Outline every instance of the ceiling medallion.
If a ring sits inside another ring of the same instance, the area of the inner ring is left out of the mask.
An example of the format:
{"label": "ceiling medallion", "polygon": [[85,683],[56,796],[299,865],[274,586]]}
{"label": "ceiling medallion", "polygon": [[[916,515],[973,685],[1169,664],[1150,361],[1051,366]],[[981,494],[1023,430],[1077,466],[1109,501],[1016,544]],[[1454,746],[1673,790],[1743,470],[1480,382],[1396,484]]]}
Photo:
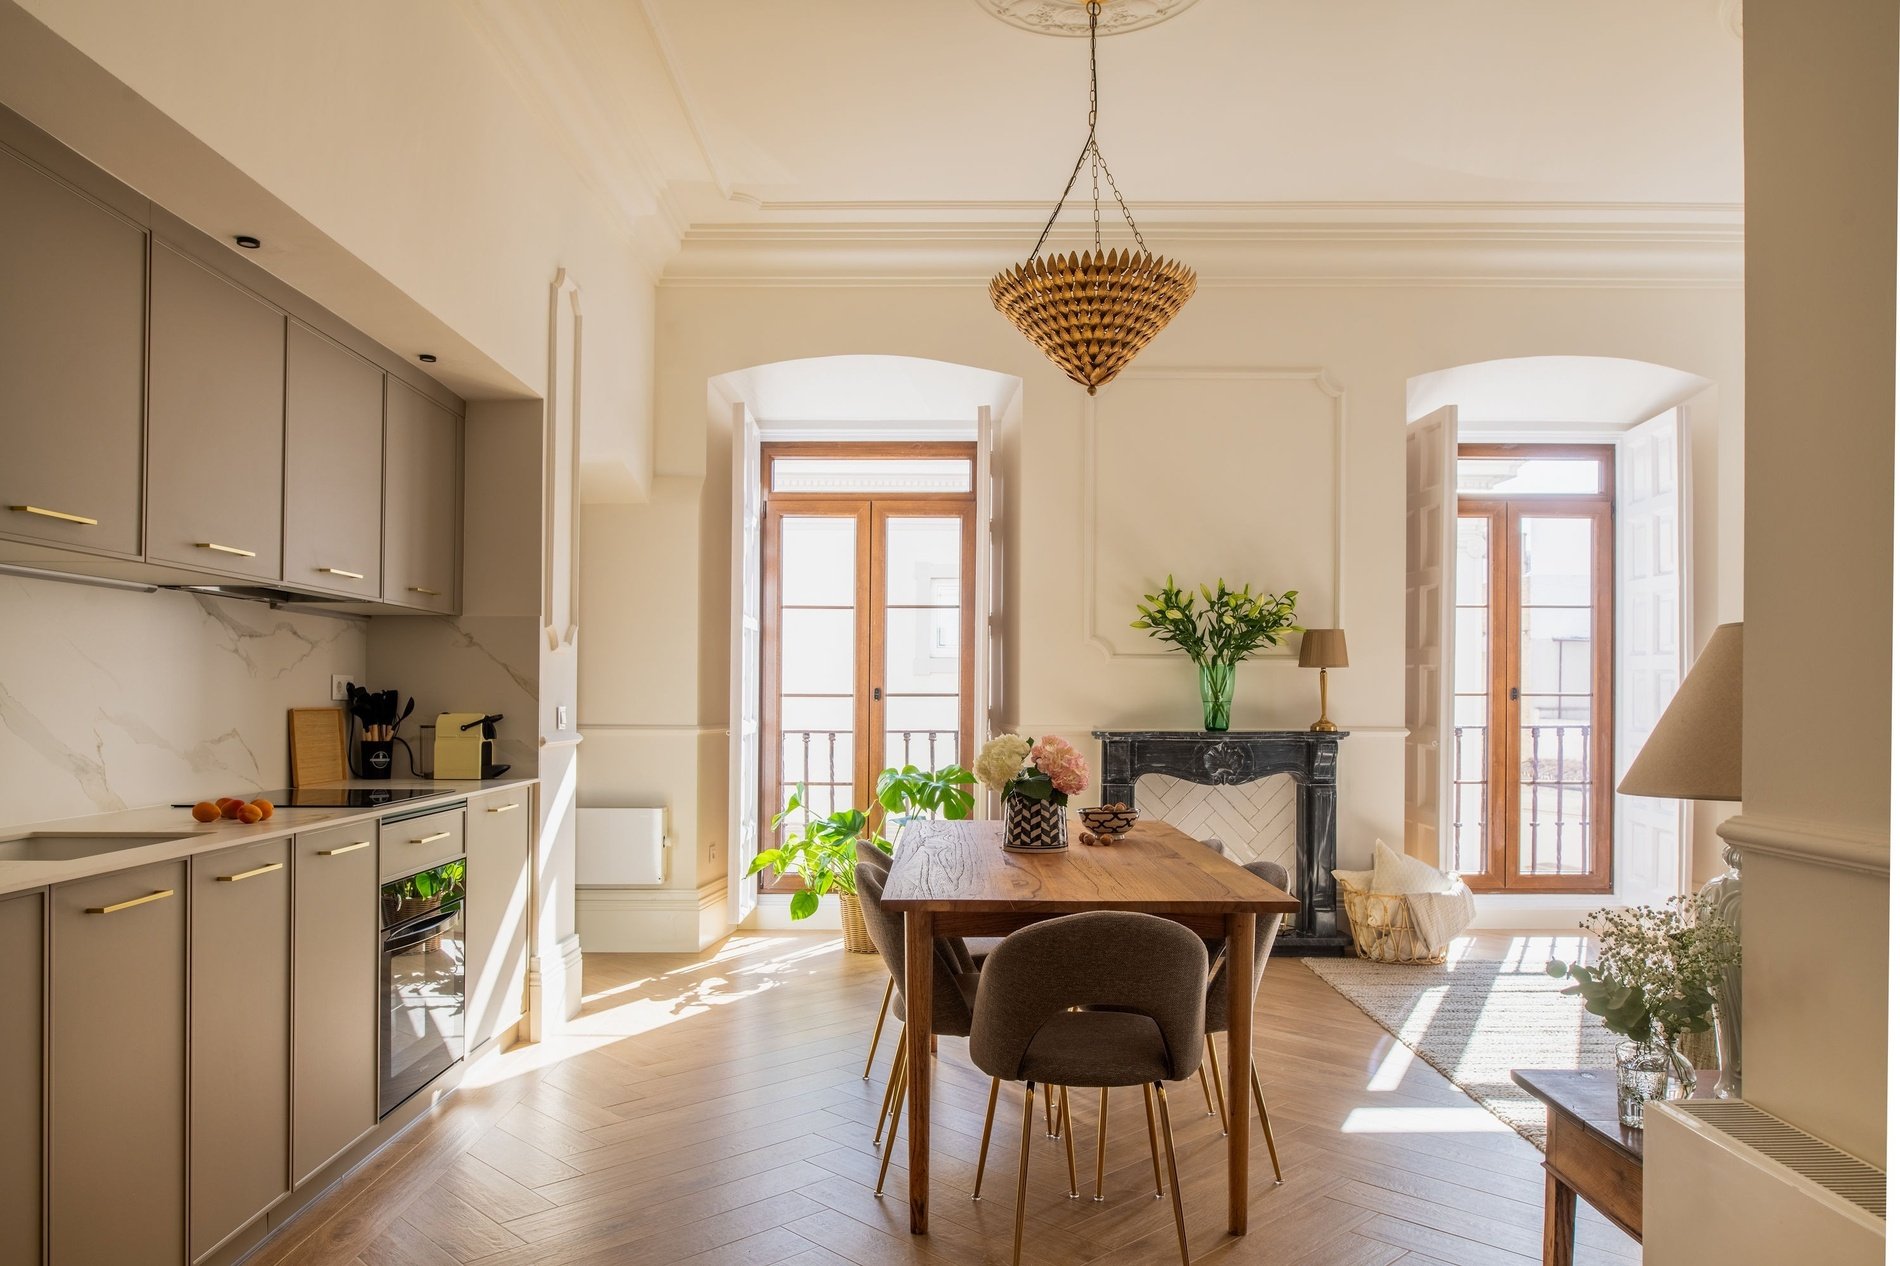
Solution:
{"label": "ceiling medallion", "polygon": [[[990,281],[989,292],[995,308],[1091,396],[1124,369],[1179,311],[1196,289],[1196,276],[1191,267],[1150,254],[1096,141],[1098,95],[1095,28],[1102,6],[1093,0],[1085,7],[1090,26],[1090,99],[1087,137],[1062,194],[1026,262],[1005,270]],[[1038,256],[1085,164],[1091,171],[1094,235],[1094,251]],[[1100,185],[1104,179],[1135,240],[1137,250],[1102,250]]]}
{"label": "ceiling medallion", "polygon": [[[975,0],[979,7],[997,19],[1018,28],[1055,36],[1082,37],[1090,35],[1087,5],[1076,0]],[[1120,34],[1156,25],[1192,7],[1196,0],[1102,0],[1099,23],[1101,35]]]}

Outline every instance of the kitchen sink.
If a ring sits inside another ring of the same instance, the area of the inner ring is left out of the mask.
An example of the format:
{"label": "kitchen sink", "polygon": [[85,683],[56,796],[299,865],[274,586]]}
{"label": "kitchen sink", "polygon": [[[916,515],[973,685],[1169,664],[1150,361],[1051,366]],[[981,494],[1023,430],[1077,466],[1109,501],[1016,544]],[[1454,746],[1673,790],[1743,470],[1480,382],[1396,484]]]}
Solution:
{"label": "kitchen sink", "polygon": [[0,861],[69,861],[181,838],[181,833],[92,834],[78,833],[40,833],[0,841]]}

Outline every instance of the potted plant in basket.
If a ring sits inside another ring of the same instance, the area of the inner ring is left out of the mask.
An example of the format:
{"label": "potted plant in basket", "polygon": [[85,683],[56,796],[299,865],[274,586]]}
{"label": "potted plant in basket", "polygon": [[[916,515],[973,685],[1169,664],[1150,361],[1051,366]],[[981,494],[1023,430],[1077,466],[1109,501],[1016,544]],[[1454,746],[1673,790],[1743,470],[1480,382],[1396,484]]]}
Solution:
{"label": "potted plant in basket", "polygon": [[1278,645],[1287,634],[1304,631],[1293,623],[1297,592],[1253,594],[1249,583],[1238,591],[1230,590],[1221,579],[1213,589],[1201,583],[1198,594],[1177,587],[1171,574],[1159,593],[1149,594],[1137,605],[1141,616],[1130,625],[1183,650],[1198,669],[1205,730],[1224,733],[1229,728],[1236,667],[1263,647]]}
{"label": "potted plant in basket", "polygon": [[1002,798],[1006,850],[1024,852],[1043,852],[1067,848],[1066,807],[1069,796],[1081,793],[1088,787],[1089,769],[1083,754],[1059,736],[1047,735],[1037,743],[1017,734],[1003,734],[988,741],[975,763],[976,778]]}
{"label": "potted plant in basket", "polygon": [[1681,1036],[1710,1029],[1717,982],[1726,968],[1740,960],[1740,945],[1732,926],[1716,912],[1712,902],[1703,897],[1673,897],[1666,906],[1595,910],[1581,925],[1599,938],[1596,966],[1551,960],[1546,969],[1550,976],[1575,981],[1563,993],[1581,996],[1586,1011],[1601,1018],[1606,1028],[1627,1039],[1616,1048],[1619,1117],[1624,1125],[1641,1129],[1644,1104],[1651,1100],[1685,1096],[1695,1089],[1695,1072],[1676,1046]]}

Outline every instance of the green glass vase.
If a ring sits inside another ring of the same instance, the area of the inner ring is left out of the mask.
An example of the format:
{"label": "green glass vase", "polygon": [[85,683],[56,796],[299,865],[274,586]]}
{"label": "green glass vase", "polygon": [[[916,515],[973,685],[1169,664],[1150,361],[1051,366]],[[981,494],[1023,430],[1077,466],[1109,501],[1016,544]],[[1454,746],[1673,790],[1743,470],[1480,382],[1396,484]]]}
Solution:
{"label": "green glass vase", "polygon": [[1234,689],[1236,664],[1229,662],[1214,662],[1198,665],[1204,729],[1211,732],[1224,732],[1229,730]]}

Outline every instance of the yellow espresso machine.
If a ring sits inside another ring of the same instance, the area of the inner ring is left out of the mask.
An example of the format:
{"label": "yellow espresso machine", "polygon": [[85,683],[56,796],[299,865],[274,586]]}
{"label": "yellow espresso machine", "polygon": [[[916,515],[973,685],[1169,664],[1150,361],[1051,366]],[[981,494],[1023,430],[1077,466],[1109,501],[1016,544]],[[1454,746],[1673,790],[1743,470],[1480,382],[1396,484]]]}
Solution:
{"label": "yellow espresso machine", "polygon": [[509,766],[494,764],[495,723],[503,719],[502,714],[445,713],[438,715],[435,727],[432,774],[435,779],[456,780],[477,780],[499,777]]}

